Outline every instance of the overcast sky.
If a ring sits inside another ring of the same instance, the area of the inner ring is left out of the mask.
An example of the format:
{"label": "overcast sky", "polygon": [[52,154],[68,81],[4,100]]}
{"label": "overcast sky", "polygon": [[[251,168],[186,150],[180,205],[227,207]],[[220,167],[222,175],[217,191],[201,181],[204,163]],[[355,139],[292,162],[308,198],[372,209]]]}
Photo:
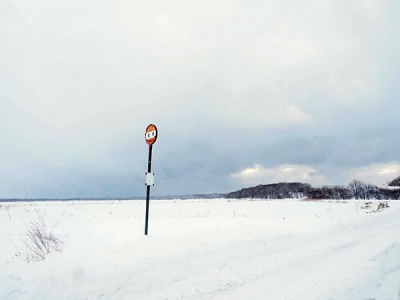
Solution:
{"label": "overcast sky", "polygon": [[314,185],[345,184],[355,178],[381,185],[400,175],[400,97],[400,2],[376,0],[332,1],[187,0],[105,1],[61,1],[1,0],[0,9],[0,197],[125,197],[145,194],[144,178],[148,151],[144,138],[145,127],[150,123],[158,125],[159,137],[153,149],[153,170],[156,174],[153,194],[158,195],[219,192],[227,192],[254,185],[285,181],[309,182]]}

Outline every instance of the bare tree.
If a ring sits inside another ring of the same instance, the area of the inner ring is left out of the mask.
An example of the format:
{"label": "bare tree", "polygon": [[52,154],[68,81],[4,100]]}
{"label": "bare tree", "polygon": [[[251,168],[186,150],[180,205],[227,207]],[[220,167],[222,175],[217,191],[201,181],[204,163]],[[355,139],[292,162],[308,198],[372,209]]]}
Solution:
{"label": "bare tree", "polygon": [[361,196],[363,183],[359,180],[355,179],[349,183],[348,187],[353,198],[360,199]]}

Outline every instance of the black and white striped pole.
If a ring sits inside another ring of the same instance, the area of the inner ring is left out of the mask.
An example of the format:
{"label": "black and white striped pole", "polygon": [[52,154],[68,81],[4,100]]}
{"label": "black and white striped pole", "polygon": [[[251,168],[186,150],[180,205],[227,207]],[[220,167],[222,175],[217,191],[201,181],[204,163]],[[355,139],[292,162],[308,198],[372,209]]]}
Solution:
{"label": "black and white striped pole", "polygon": [[147,189],[146,198],[146,206],[145,227],[145,235],[148,235],[148,223],[149,213],[150,191],[150,187],[155,185],[154,184],[154,173],[151,172],[152,152],[153,145],[157,139],[158,133],[157,127],[153,124],[151,124],[147,126],[145,134],[145,139],[147,144],[149,145],[148,164],[145,183]]}

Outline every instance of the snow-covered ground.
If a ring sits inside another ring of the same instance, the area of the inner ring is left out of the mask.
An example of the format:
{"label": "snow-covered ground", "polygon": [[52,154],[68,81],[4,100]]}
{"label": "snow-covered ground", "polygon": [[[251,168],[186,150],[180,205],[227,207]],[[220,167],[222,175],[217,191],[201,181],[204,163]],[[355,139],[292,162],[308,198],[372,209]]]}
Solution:
{"label": "snow-covered ground", "polygon": [[[364,201],[331,202],[327,201],[314,202],[291,200],[258,201],[196,200],[172,201],[152,201],[150,208],[149,236],[143,236],[145,201],[115,201],[0,203],[0,299],[250,299],[400,299],[400,201],[389,201],[389,207],[379,212],[373,212],[379,201],[372,201],[371,207],[365,208]],[[63,242],[61,253],[53,252],[43,261],[26,263],[23,253],[26,228],[41,215],[49,230]]]}

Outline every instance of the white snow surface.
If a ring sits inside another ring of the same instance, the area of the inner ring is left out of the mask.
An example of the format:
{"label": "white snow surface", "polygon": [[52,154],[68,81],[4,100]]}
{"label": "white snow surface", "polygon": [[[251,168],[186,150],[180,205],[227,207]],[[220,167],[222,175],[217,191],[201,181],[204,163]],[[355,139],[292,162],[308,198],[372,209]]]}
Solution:
{"label": "white snow surface", "polygon": [[[216,200],[176,200],[150,201],[149,236],[144,236],[145,201],[85,201],[0,203],[0,299],[400,299],[400,201],[388,201],[390,207],[378,212],[372,212],[380,201],[373,201],[370,208],[364,209],[364,201],[321,201],[281,200],[265,201],[220,199]],[[15,253],[23,248],[26,228],[39,214],[43,217],[49,230],[63,242],[63,251],[51,253],[42,261],[28,263]]]}

